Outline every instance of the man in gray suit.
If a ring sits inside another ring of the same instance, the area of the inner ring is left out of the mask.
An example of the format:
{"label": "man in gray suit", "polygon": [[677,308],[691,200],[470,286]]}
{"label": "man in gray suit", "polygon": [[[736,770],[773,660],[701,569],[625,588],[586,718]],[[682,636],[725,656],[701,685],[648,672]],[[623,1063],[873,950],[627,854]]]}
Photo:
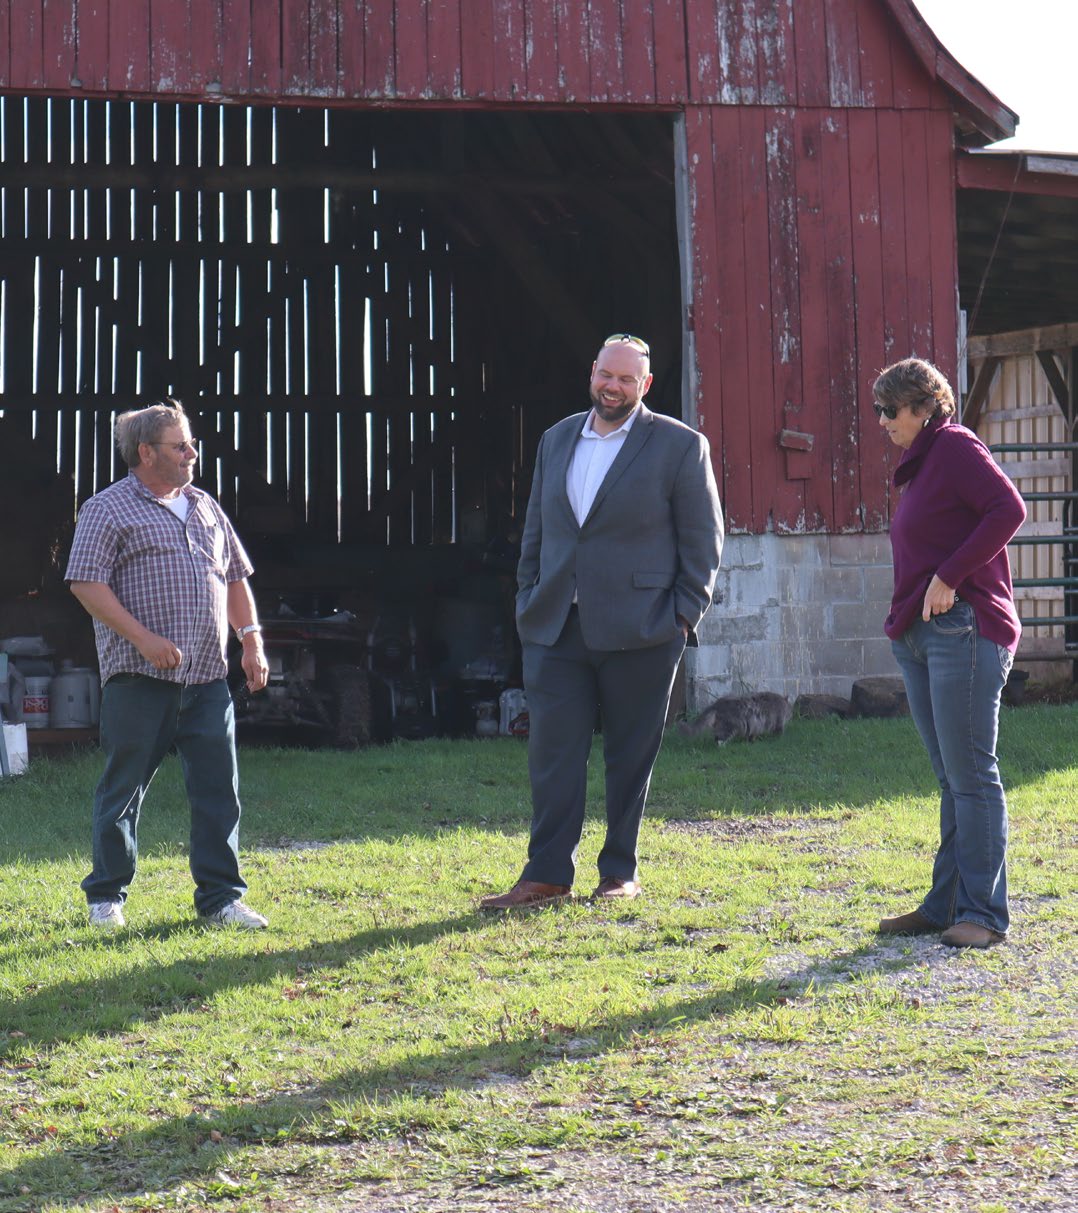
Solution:
{"label": "man in gray suit", "polygon": [[522,539],[516,610],[530,720],[529,759],[533,812],[528,858],[520,880],[507,894],[482,898],[481,909],[498,910],[547,904],[570,897],[585,808],[586,772],[597,710],[601,714],[606,775],[607,833],[598,861],[599,878],[595,899],[633,898],[641,894],[636,847],[650,779],[661,742],[675,673],[686,644],[696,645],[695,627],[710,605],[723,541],[723,521],[706,438],[686,425],[650,411],[642,402],[652,382],[648,344],[629,334],[608,337],[591,369],[591,411],[567,417],[542,435]]}

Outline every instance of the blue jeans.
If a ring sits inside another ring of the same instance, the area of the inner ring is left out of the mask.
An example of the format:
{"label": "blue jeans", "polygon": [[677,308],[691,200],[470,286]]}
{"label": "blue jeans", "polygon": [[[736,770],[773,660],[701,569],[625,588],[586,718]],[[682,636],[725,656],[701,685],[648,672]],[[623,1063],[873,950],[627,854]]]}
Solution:
{"label": "blue jeans", "polygon": [[924,743],[941,789],[939,849],[934,862],[931,888],[920,907],[922,914],[941,927],[968,921],[1004,934],[1009,926],[1006,863],[1008,829],[1007,808],[996,755],[1000,698],[1013,658],[1007,649],[979,636],[972,607],[960,599],[951,610],[926,622],[919,618],[892,647],[902,672],[912,716]]}
{"label": "blue jeans", "polygon": [[103,689],[100,714],[100,735],[106,765],[95,792],[93,818],[93,870],[81,884],[89,902],[124,899],[135,872],[137,857],[137,827],[143,800],[162,759],[174,743],[179,754],[191,812],[190,867],[196,885],[194,900],[199,914],[211,914],[247,892],[239,873],[238,842],[240,816],[233,703],[225,680],[187,686],[135,674],[112,676]]}

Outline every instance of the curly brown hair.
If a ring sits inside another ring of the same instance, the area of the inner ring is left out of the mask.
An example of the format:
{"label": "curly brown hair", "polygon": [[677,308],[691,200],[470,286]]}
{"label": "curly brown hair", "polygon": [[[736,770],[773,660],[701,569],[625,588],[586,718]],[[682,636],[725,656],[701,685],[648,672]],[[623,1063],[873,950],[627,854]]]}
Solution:
{"label": "curly brown hair", "polygon": [[894,363],[880,372],[873,386],[873,395],[878,403],[898,408],[908,406],[917,416],[952,416],[956,411],[954,393],[945,376],[930,362],[916,357],[910,357]]}

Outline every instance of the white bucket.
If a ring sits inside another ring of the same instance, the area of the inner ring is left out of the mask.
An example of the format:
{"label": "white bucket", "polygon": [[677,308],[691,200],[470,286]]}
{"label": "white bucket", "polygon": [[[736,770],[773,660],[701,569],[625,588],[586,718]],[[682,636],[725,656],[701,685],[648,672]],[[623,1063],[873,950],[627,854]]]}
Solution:
{"label": "white bucket", "polygon": [[13,724],[3,723],[3,735],[8,757],[9,774],[16,775],[25,772],[28,765],[28,749],[26,729],[25,724]]}
{"label": "white bucket", "polygon": [[26,676],[25,681],[25,688],[22,707],[22,716],[27,729],[44,729],[49,727],[49,694],[50,678],[46,676]]}
{"label": "white bucket", "polygon": [[51,727],[57,729],[77,728],[84,729],[95,725],[96,677],[91,670],[84,668],[66,668],[53,677],[49,685],[49,722]]}

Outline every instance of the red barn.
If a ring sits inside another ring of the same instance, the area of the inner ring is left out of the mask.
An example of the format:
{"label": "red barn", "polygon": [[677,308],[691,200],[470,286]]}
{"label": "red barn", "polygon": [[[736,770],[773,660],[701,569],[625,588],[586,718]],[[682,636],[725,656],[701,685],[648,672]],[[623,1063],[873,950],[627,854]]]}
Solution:
{"label": "red barn", "polygon": [[507,572],[538,433],[582,402],[592,352],[608,331],[641,332],[654,346],[652,406],[683,417],[709,435],[732,534],[721,594],[690,677],[692,699],[740,684],[789,690],[845,690],[853,676],[893,668],[878,627],[889,591],[887,453],[867,404],[870,381],[883,363],[915,351],[956,375],[959,343],[955,174],[962,151],[1013,133],[1015,116],[948,56],[908,0],[273,0],[74,0],[64,5],[0,2],[0,189],[0,429],[24,466],[47,464],[75,504],[117,474],[107,435],[115,410],[168,392],[184,398],[202,442],[203,473],[257,550],[260,587],[351,607],[359,617],[405,617],[444,674],[488,651],[507,621]]}

